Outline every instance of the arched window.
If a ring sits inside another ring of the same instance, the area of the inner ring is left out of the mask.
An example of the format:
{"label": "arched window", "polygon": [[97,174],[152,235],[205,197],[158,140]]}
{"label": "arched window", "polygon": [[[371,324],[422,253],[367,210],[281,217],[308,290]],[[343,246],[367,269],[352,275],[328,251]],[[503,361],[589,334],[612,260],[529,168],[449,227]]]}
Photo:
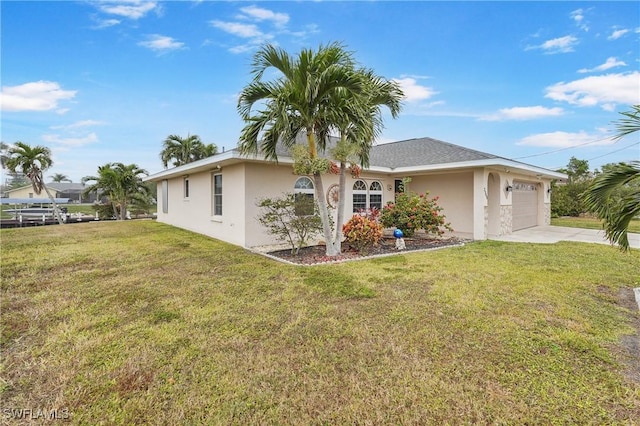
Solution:
{"label": "arched window", "polygon": [[379,181],[374,181],[369,185],[362,180],[357,180],[353,186],[352,199],[353,197],[353,212],[355,213],[368,210],[372,208],[381,209],[382,207],[383,190],[382,185]]}
{"label": "arched window", "polygon": [[353,186],[353,212],[355,213],[367,210],[367,186],[365,182],[361,180],[357,180]]}
{"label": "arched window", "polygon": [[304,176],[297,179],[294,186],[294,192],[296,200],[302,205],[296,207],[296,215],[312,215],[314,211],[314,185],[310,178]]}
{"label": "arched window", "polygon": [[381,211],[382,207],[382,199],[383,189],[381,184],[377,181],[373,181],[369,188],[369,209],[375,208]]}

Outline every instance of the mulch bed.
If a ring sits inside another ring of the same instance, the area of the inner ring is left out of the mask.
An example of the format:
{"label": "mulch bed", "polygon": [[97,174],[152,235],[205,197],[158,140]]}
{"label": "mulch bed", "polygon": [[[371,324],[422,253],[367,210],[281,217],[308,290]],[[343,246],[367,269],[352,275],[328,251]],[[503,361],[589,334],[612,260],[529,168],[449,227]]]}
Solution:
{"label": "mulch bed", "polygon": [[342,252],[339,256],[331,257],[326,256],[326,249],[324,245],[318,245],[302,248],[297,255],[293,255],[290,249],[273,251],[266,254],[292,263],[304,265],[338,262],[368,258],[376,256],[396,254],[407,252],[433,249],[454,246],[458,246],[464,244],[467,240],[453,237],[437,239],[425,237],[409,238],[405,238],[406,250],[397,250],[395,246],[396,243],[395,238],[384,237],[379,243],[364,254],[360,253],[346,242],[342,244]]}

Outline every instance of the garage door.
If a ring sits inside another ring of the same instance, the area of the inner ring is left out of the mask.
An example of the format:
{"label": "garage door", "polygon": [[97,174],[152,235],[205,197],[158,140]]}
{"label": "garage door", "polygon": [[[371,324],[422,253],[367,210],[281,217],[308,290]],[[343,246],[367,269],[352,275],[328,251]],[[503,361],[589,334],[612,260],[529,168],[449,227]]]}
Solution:
{"label": "garage door", "polygon": [[538,196],[537,192],[538,184],[532,183],[514,181],[512,194],[513,198],[513,231],[532,227],[537,225],[538,205]]}

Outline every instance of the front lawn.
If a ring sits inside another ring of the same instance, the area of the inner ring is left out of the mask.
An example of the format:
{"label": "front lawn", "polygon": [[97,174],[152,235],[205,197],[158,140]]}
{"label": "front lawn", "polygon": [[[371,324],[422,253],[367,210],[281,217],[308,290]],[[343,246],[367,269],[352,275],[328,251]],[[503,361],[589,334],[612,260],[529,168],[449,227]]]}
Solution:
{"label": "front lawn", "polygon": [[[561,217],[557,218],[551,218],[551,225],[558,226],[574,227],[578,228],[597,229],[603,229],[602,221],[596,218],[584,217]],[[630,223],[628,231],[634,233],[640,233],[640,219],[633,219]]]}
{"label": "front lawn", "polygon": [[625,254],[609,246],[565,242],[552,245],[477,242],[461,247],[332,265],[304,267],[286,265],[218,241],[151,221],[129,221],[2,230],[2,348],[0,389],[5,419],[8,409],[30,408],[69,413],[72,424],[434,424],[632,424],[640,418],[640,383],[631,378],[640,362],[624,348],[636,344],[640,314],[633,308],[631,288],[640,286],[640,250]]}

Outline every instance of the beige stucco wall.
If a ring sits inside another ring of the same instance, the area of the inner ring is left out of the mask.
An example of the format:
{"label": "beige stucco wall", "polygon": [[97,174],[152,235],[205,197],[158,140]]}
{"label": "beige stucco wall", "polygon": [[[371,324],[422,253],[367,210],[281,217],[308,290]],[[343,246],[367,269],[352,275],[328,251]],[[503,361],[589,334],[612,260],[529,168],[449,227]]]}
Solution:
{"label": "beige stucco wall", "polygon": [[[43,191],[41,194],[35,194],[31,185],[27,187],[19,188],[14,190],[8,191],[9,198],[46,198],[47,196],[46,192]],[[55,191],[52,191],[52,195],[54,195]]]}
{"label": "beige stucco wall", "polygon": [[[429,191],[429,197],[439,196],[438,204],[442,207],[447,221],[450,222],[456,234],[471,236],[474,228],[473,203],[473,192],[474,178],[472,171],[456,173],[449,173],[434,175],[411,176],[411,181],[409,185],[409,190],[419,193]],[[482,221],[484,227],[484,207],[482,213]]]}
{"label": "beige stucco wall", "polygon": [[[190,193],[188,198],[184,197],[184,176],[168,179],[169,208],[166,214],[162,212],[162,182],[158,180],[158,220],[173,225],[245,247],[252,247],[277,243],[272,236],[268,235],[257,219],[261,210],[256,204],[260,198],[281,196],[286,192],[293,192],[295,183],[299,176],[293,174],[291,165],[254,162],[247,162],[224,167],[219,171],[207,171],[189,175]],[[486,239],[489,234],[489,210],[494,211],[501,216],[494,227],[501,235],[511,233],[512,219],[512,195],[503,189],[515,180],[539,184],[538,225],[550,224],[550,197],[547,192],[549,180],[538,180],[534,177],[489,169],[479,168],[465,171],[409,176],[412,180],[408,189],[419,193],[428,191],[431,197],[439,196],[438,202],[457,235],[477,239]],[[394,200],[394,181],[406,176],[391,176],[365,171],[360,178],[369,185],[374,179],[382,183],[383,193],[382,205]],[[223,175],[223,215],[214,217],[212,204],[213,190],[212,175],[218,173]],[[354,178],[348,175],[346,181],[345,222],[352,216],[352,199]],[[323,198],[329,186],[338,182],[338,175],[323,175]],[[489,174],[494,176],[493,183],[489,189]],[[489,190],[498,192],[499,196],[489,194]],[[331,210],[335,221],[336,210]],[[497,204],[489,208],[490,202]]]}
{"label": "beige stucco wall", "polygon": [[[245,233],[244,208],[244,173],[245,165],[239,164],[223,168],[219,171],[209,171],[188,175],[190,189],[188,198],[184,198],[184,180],[187,175],[168,179],[168,213],[163,213],[162,208],[163,204],[162,193],[162,182],[158,181],[158,220],[162,222],[203,234],[238,245],[244,245]],[[214,216],[212,200],[213,194],[213,184],[212,175],[219,173],[223,176],[223,216]]]}

